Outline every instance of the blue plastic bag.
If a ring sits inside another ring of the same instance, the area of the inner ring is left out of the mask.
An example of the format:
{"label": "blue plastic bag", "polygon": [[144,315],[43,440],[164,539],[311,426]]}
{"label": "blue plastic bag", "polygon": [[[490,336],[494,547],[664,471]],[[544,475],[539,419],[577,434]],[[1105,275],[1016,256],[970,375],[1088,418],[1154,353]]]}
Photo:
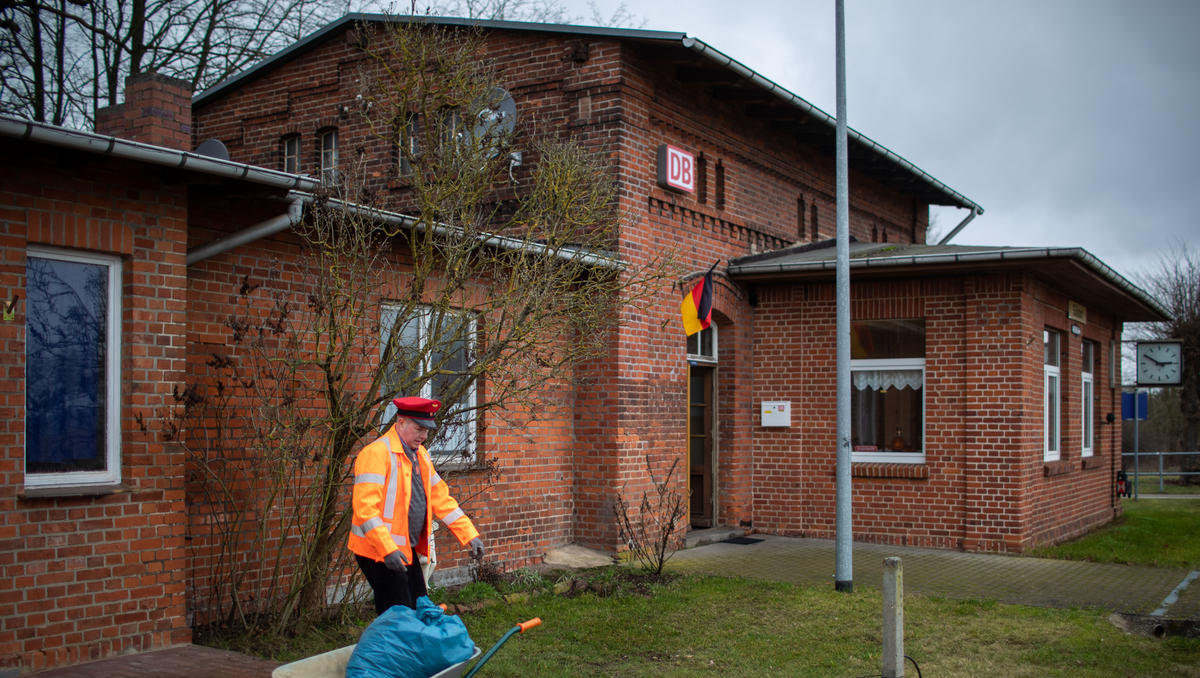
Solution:
{"label": "blue plastic bag", "polygon": [[427,597],[423,596],[416,600],[416,610],[398,605],[390,608],[376,618],[364,631],[346,668],[346,678],[427,678],[452,665],[468,660],[474,652],[474,645],[460,617],[447,615]]}

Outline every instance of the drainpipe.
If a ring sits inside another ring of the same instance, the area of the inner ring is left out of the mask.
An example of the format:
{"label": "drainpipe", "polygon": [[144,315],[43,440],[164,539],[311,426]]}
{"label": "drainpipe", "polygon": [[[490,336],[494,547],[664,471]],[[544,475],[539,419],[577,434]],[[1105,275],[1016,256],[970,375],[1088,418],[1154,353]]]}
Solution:
{"label": "drainpipe", "polygon": [[982,209],[977,207],[971,208],[969,214],[948,234],[941,239],[937,244],[939,245],[945,245],[967,225],[977,214],[982,213]]}
{"label": "drainpipe", "polygon": [[196,248],[188,252],[186,262],[189,266],[245,244],[270,236],[299,224],[305,204],[311,201],[312,197],[290,192],[287,212],[263,221],[255,225]]}

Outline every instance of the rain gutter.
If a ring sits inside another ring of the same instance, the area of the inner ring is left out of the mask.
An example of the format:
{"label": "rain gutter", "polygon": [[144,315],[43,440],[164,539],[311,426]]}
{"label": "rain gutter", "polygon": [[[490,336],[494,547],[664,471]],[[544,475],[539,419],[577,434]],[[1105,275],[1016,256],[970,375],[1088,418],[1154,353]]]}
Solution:
{"label": "rain gutter", "polygon": [[[856,258],[852,255],[849,262],[851,269],[877,269],[916,265],[973,264],[1030,261],[1057,258],[1073,259],[1090,268],[1102,278],[1147,307],[1167,318],[1173,317],[1171,313],[1155,299],[1107,265],[1082,248],[1018,248],[995,251],[959,253],[936,253],[923,255],[873,256]],[[775,273],[836,272],[836,261],[832,259],[797,263],[763,263],[731,264],[726,271],[730,276],[741,275],[749,276]]]}
{"label": "rain gutter", "polygon": [[[836,130],[836,119],[807,101],[727,55],[698,39],[686,36],[681,39],[682,46],[705,56],[718,64],[731,70],[770,92],[786,102],[802,110],[828,126],[832,130]],[[905,170],[915,175],[940,192],[958,201],[959,205],[972,210],[972,215],[984,213],[983,208],[902,157],[855,130],[848,128],[847,135],[851,139],[893,162]]]}
{"label": "rain gutter", "polygon": [[99,155],[141,162],[157,166],[179,169],[229,179],[246,181],[277,188],[301,190],[313,190],[320,186],[319,180],[188,152],[97,134],[72,130],[32,121],[0,116],[0,136],[38,143]]}
{"label": "rain gutter", "polygon": [[[315,200],[314,194],[291,191],[288,196],[289,205],[287,212],[189,251],[187,255],[187,265],[191,265],[238,247],[270,236],[293,227],[300,223],[304,206],[312,204]],[[612,255],[575,248],[551,248],[543,244],[503,235],[482,234],[476,237],[485,245],[508,250],[525,250],[535,254],[552,253],[557,259],[610,270],[624,270],[625,265]],[[371,208],[335,199],[328,199],[323,203],[332,208],[341,210],[355,217],[373,220],[417,231],[424,230],[427,226],[413,217],[395,212]],[[442,224],[433,224],[434,232],[446,237],[462,237],[463,229]]]}

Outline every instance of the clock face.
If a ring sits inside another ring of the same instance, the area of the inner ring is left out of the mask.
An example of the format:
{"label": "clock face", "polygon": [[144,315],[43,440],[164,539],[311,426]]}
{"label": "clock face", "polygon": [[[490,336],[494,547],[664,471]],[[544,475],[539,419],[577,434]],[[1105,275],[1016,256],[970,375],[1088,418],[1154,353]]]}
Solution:
{"label": "clock face", "polygon": [[1182,381],[1181,346],[1180,342],[1138,342],[1136,349],[1137,381],[1138,385],[1179,385]]}

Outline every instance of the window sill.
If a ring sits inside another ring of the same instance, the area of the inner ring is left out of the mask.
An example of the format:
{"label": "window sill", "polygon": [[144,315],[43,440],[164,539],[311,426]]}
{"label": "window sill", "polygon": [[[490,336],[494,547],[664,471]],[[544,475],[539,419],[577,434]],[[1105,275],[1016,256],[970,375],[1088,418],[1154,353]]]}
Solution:
{"label": "window sill", "polygon": [[129,487],[120,483],[110,484],[68,485],[24,487],[18,494],[19,498],[28,500],[49,498],[72,497],[99,496],[122,493],[129,491]]}
{"label": "window sill", "polygon": [[1056,461],[1044,462],[1044,477],[1049,477],[1069,474],[1072,470],[1072,463],[1068,460],[1060,460]]}
{"label": "window sill", "polygon": [[1082,459],[1082,468],[1085,470],[1091,469],[1104,468],[1106,465],[1101,457],[1093,455],[1094,456],[1084,457]]}
{"label": "window sill", "polygon": [[922,464],[866,462],[853,462],[851,466],[851,477],[870,478],[894,478],[917,479],[928,479],[929,475],[928,465]]}

